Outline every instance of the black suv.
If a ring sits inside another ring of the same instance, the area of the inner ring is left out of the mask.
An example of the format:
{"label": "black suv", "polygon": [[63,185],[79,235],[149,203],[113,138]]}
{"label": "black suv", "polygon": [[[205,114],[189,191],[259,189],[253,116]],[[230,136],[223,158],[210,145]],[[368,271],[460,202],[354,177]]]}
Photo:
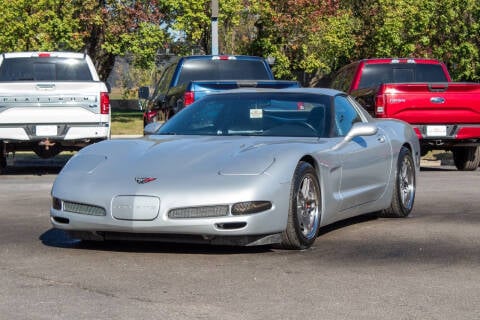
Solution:
{"label": "black suv", "polygon": [[160,120],[160,118],[168,119],[183,108],[185,105],[185,99],[186,89],[190,81],[209,80],[271,80],[275,79],[268,63],[264,58],[251,56],[239,56],[223,55],[217,56],[205,55],[203,56],[188,56],[177,59],[166,67],[161,77],[155,86],[155,90],[150,97],[148,87],[139,88],[139,98],[147,99],[144,115],[144,125]]}

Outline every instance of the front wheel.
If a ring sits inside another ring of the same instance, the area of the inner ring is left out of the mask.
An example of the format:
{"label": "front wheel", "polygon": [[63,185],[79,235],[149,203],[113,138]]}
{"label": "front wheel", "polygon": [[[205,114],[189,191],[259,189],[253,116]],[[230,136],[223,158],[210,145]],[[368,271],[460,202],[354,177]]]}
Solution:
{"label": "front wheel", "polygon": [[282,246],[287,249],[305,249],[310,247],[316,239],[319,227],[321,212],[321,196],[319,182],[315,169],[309,164],[305,162],[299,162],[296,168],[292,181],[292,185],[290,195],[290,205],[288,214],[288,218],[286,230],[282,234]]}
{"label": "front wheel", "polygon": [[386,217],[399,218],[408,216],[413,208],[416,189],[416,175],[414,161],[410,150],[406,147],[402,147],[399,153],[397,164],[397,170],[394,188],[390,207],[378,213],[380,217]]}
{"label": "front wheel", "polygon": [[458,170],[463,171],[472,171],[476,170],[480,163],[480,147],[456,147],[452,150],[454,162]]}

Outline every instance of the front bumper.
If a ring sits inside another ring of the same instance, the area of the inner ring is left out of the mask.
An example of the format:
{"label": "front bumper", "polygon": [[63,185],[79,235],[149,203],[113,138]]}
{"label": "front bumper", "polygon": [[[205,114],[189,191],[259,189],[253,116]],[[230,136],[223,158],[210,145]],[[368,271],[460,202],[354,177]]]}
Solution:
{"label": "front bumper", "polygon": [[[17,124],[13,125],[0,124],[0,139],[7,142],[40,141],[46,139],[54,141],[62,141],[88,139],[107,139],[110,134],[110,125],[107,123],[84,124],[80,123],[78,124],[53,124],[41,125],[27,124],[21,125]],[[46,128],[51,130],[51,132],[40,132],[39,128],[44,129]]]}
{"label": "front bumper", "polygon": [[480,146],[480,125],[466,124],[427,124],[423,125],[415,124],[414,128],[422,146],[432,148],[432,149],[440,147],[447,148],[458,146]]}
{"label": "front bumper", "polygon": [[[101,206],[104,211],[94,208],[85,210],[88,214],[66,211],[63,205],[55,205],[50,209],[51,221],[53,227],[71,232],[86,232],[99,240],[112,238],[141,239],[162,238],[166,239],[179,238],[199,239],[210,242],[214,239],[226,237],[235,243],[239,242],[252,242],[252,239],[269,235],[281,233],[286,228],[289,204],[289,196],[279,196],[270,200],[272,204],[271,208],[260,212],[241,215],[235,215],[230,212],[233,204],[241,201],[228,199],[228,203],[211,204],[213,203],[204,204],[204,206],[228,206],[228,211],[224,216],[204,217],[172,217],[171,213],[173,209],[179,209],[178,202],[174,204],[165,198],[158,201],[158,208],[154,208],[155,204],[151,201],[141,203],[135,200],[128,202],[121,202],[115,201],[116,197],[106,201],[107,205]],[[189,197],[185,196],[185,202],[179,207],[186,208],[198,208],[200,204],[187,201]],[[279,195],[289,195],[289,184],[282,184],[277,190]],[[127,196],[135,198],[156,198],[150,195],[148,196]],[[240,241],[238,237],[247,237]],[[217,195],[216,199],[223,199]],[[130,206],[138,209],[126,208]],[[135,213],[129,213],[124,210]]]}

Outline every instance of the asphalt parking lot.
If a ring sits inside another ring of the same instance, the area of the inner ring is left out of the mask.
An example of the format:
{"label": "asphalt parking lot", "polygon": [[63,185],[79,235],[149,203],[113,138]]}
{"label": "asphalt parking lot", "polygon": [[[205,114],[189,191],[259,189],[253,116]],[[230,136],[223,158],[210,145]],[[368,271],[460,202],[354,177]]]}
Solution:
{"label": "asphalt parking lot", "polygon": [[300,319],[305,318],[328,319],[480,319],[480,172],[459,172],[448,166],[423,168],[418,179],[416,204],[411,217],[404,219],[378,219],[369,215],[345,221],[323,229],[313,248],[302,252],[281,250],[268,247],[246,248],[149,243],[106,243],[87,245],[73,241],[60,232],[51,228],[49,221],[50,186],[66,157],[52,162],[32,163],[27,159],[16,168],[9,168],[0,181],[0,319]]}

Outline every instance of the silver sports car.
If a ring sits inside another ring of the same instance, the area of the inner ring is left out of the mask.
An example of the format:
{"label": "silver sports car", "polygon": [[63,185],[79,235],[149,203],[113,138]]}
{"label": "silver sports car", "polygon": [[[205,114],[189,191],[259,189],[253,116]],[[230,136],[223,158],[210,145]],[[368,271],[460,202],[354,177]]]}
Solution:
{"label": "silver sports car", "polygon": [[226,245],[261,245],[277,243],[286,248],[303,249],[312,245],[321,227],[342,219],[375,211],[382,217],[406,217],[412,210],[416,188],[416,175],[419,169],[419,144],[416,134],[408,124],[395,120],[377,120],[370,117],[352,98],[341,92],[328,89],[301,89],[267,90],[244,89],[209,95],[180,112],[152,134],[140,139],[108,140],[85,148],[72,157],[55,180],[52,190],[51,221],[54,227],[68,231],[73,237],[85,240],[138,239],[177,242],[203,242]]}

